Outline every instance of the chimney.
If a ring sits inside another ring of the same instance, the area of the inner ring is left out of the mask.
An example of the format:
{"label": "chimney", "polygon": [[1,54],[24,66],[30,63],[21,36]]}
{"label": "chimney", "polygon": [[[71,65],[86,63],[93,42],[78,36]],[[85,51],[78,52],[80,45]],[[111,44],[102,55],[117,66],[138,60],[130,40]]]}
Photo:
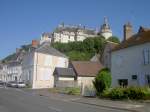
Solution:
{"label": "chimney", "polygon": [[32,47],[36,48],[38,46],[39,42],[36,40],[32,40]]}
{"label": "chimney", "polygon": [[124,28],[124,32],[123,30],[124,34],[124,41],[131,37],[133,35],[132,26],[129,22],[123,26]]}

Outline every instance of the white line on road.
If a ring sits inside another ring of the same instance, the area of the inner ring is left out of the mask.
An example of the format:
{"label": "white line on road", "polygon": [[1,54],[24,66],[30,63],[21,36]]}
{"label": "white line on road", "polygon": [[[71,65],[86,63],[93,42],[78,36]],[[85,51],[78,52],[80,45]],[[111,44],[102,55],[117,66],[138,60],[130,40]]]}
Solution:
{"label": "white line on road", "polygon": [[51,106],[48,106],[48,108],[57,112],[62,112],[62,110]]}

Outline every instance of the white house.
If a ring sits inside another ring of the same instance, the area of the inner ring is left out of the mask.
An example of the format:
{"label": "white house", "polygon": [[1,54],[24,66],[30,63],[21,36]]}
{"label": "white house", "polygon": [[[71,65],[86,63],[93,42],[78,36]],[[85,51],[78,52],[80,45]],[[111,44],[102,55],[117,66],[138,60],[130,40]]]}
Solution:
{"label": "white house", "polygon": [[113,87],[120,86],[147,86],[149,85],[150,87],[150,29],[147,29],[140,27],[138,34],[132,35],[132,27],[129,23],[124,26],[124,41],[120,44],[116,46],[113,50],[111,54],[111,65],[112,81],[112,85]]}
{"label": "white house", "polygon": [[23,69],[23,79],[24,81],[32,86],[32,88],[36,89],[37,88],[50,88],[54,87],[54,78],[53,73],[56,67],[60,67],[67,68],[68,66],[68,58],[66,56],[55,49],[51,47],[50,47],[49,43],[43,43],[42,45],[37,48],[26,55],[23,59],[22,65]]}
{"label": "white house", "polygon": [[20,62],[16,61],[12,62],[9,62],[7,65],[7,71],[6,69],[7,73],[7,81],[22,81],[21,77],[22,73],[22,66]]}
{"label": "white house", "polygon": [[7,64],[3,64],[1,69],[0,70],[0,80],[8,82],[9,81],[22,81],[21,77],[22,73],[22,67],[20,62],[16,61],[11,61],[13,62],[8,62]]}

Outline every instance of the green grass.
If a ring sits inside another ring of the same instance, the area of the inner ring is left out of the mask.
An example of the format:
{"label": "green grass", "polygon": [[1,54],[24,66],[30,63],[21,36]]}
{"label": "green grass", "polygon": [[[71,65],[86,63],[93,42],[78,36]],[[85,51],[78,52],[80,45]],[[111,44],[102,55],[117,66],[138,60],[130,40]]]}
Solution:
{"label": "green grass", "polygon": [[50,92],[55,93],[59,93],[71,95],[80,95],[80,88],[76,87],[68,87],[64,88],[53,88],[49,89]]}

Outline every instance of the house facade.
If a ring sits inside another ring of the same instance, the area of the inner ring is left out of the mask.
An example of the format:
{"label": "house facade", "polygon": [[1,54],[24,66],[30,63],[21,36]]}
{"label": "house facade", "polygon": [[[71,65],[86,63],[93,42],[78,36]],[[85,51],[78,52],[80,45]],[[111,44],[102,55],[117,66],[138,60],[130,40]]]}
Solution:
{"label": "house facade", "polygon": [[0,70],[0,80],[7,82],[12,81],[22,81],[21,77],[22,75],[22,68],[21,63],[17,61],[12,61],[14,62],[9,62],[6,64],[2,65],[2,68]]}
{"label": "house facade", "polygon": [[54,78],[53,74],[56,67],[60,67],[67,68],[68,66],[68,58],[66,56],[55,49],[51,47],[50,47],[49,43],[45,43],[43,44],[31,52],[27,54],[24,58],[22,63],[23,71],[23,79],[26,83],[30,84],[33,89],[40,88],[53,88],[54,86]]}
{"label": "house facade", "polygon": [[[111,65],[112,81],[112,85],[113,87],[120,86],[150,86],[150,30],[140,27],[139,32],[136,34],[131,36],[132,33],[130,32],[132,30],[129,28],[130,29],[126,28],[126,29],[130,30],[130,31],[126,31],[123,33],[130,33],[128,34],[124,34],[125,36],[123,42],[115,47],[112,52],[111,55]],[[130,25],[129,27],[131,27]]]}
{"label": "house facade", "polygon": [[7,65],[7,71],[6,69],[7,73],[7,81],[22,81],[22,77],[21,79],[22,73],[22,66],[20,62],[9,62]]}

